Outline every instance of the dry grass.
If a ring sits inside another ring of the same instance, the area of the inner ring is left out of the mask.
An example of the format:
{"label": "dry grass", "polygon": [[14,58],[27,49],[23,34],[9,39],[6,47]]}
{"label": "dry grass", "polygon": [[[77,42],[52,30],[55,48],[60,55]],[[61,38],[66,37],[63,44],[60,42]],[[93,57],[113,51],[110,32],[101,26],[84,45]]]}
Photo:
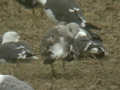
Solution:
{"label": "dry grass", "polygon": [[[101,27],[102,27],[102,29],[99,33],[103,39],[105,45],[109,52],[109,56],[100,60],[88,59],[84,58],[74,62],[66,63],[66,71],[64,72],[60,61],[56,62],[55,64],[57,75],[57,79],[53,79],[51,74],[51,70],[49,66],[45,66],[42,62],[42,58],[40,56],[40,60],[34,61],[28,63],[2,64],[0,66],[0,73],[5,74],[9,74],[13,75],[22,80],[26,81],[37,90],[120,90],[120,69],[119,71],[120,65],[120,29],[120,11],[119,13],[120,5],[120,1],[118,0],[79,0],[80,4],[81,7],[87,20],[92,23]],[[49,27],[53,26],[53,25],[47,18],[40,7],[35,9],[35,14],[33,14],[31,9],[26,9],[21,5],[14,0],[0,0],[0,34],[1,34],[6,31],[11,30],[15,30],[20,33],[21,36],[22,34],[23,39],[27,41],[31,44],[33,48],[36,53],[39,53],[39,48],[40,40],[43,34],[47,31]]]}

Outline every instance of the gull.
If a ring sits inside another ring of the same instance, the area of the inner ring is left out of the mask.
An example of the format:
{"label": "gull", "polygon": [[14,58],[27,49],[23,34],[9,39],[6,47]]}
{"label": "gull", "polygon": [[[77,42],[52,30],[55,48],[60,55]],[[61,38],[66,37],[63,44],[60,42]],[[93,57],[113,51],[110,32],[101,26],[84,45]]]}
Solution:
{"label": "gull", "polygon": [[17,32],[13,31],[8,31],[10,32],[5,32],[2,37],[2,41],[0,47],[0,61],[5,61],[6,62],[11,60],[15,61],[13,60],[18,60],[33,59],[38,59],[38,57],[36,57],[32,51],[32,50],[28,44],[28,43],[20,41],[20,36]]}
{"label": "gull", "polygon": [[[52,72],[55,77],[55,74],[53,73],[55,73],[53,65],[54,62],[58,60],[63,60],[63,62],[66,60],[66,61],[70,61],[73,60],[72,53],[71,46],[73,42],[73,39],[75,36],[77,34],[79,25],[75,23],[70,23],[66,25],[64,25],[60,24],[56,26],[51,29],[46,33],[45,34],[41,40],[40,49],[41,56],[43,56],[44,60],[44,64],[50,64],[52,68]],[[64,67],[64,63],[63,63],[63,67]]]}
{"label": "gull", "polygon": [[1,73],[0,78],[0,90],[34,90],[32,87],[25,82],[20,80],[15,77],[11,75],[2,75]]}

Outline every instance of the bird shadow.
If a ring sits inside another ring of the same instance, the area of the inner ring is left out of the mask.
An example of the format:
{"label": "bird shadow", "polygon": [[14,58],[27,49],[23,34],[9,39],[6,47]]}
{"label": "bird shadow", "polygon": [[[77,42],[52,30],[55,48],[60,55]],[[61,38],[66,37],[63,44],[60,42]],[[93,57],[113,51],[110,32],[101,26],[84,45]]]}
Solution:
{"label": "bird shadow", "polygon": [[29,63],[33,60],[30,59],[28,60],[11,60],[1,61],[0,64],[10,64],[23,63]]}
{"label": "bird shadow", "polygon": [[34,0],[23,0],[25,1],[21,0],[16,0],[19,4],[23,5],[25,8],[29,9],[43,7],[38,3],[33,1],[36,1]]}
{"label": "bird shadow", "polygon": [[49,80],[53,79],[54,80],[63,79],[68,80],[72,80],[75,75],[76,77],[76,74],[71,74],[67,72],[65,73],[55,73],[55,75],[54,75],[50,73],[44,74],[45,75],[40,75],[39,78],[45,80]]}

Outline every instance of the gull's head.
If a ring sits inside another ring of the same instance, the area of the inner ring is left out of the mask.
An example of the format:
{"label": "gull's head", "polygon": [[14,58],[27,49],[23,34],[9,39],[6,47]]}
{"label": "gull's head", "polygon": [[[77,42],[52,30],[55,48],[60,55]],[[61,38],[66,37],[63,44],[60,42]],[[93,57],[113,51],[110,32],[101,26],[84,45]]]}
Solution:
{"label": "gull's head", "polygon": [[12,42],[18,42],[20,38],[19,34],[17,32],[13,31],[10,31],[5,33],[4,32],[2,40],[2,44]]}
{"label": "gull's head", "polygon": [[68,23],[66,27],[69,29],[67,29],[68,31],[68,35],[72,37],[73,38],[79,31],[79,27],[80,29],[79,24],[75,23],[69,23],[69,25]]}
{"label": "gull's head", "polygon": [[56,25],[58,26],[56,27],[59,32],[64,34],[66,36],[70,36],[68,37],[74,38],[77,33],[79,32],[79,28],[80,28],[79,24],[72,22],[73,23],[63,24]]}
{"label": "gull's head", "polygon": [[38,0],[36,1],[44,6],[47,2],[47,0]]}

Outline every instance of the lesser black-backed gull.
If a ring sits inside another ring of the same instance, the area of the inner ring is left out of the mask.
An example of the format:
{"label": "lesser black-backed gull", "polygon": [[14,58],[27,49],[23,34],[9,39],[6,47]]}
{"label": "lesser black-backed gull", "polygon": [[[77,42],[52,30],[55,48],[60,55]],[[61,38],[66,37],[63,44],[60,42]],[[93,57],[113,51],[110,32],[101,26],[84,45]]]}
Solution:
{"label": "lesser black-backed gull", "polygon": [[20,41],[19,38],[20,40],[20,35],[18,35],[18,33],[13,31],[9,31],[9,32],[4,33],[2,38],[2,42],[0,46],[0,59],[3,60],[7,61],[11,60],[24,59],[37,59],[37,57],[33,54],[32,50],[29,45],[25,42]]}
{"label": "lesser black-backed gull", "polygon": [[58,23],[64,22],[65,23],[75,22],[78,23],[81,27],[85,27],[84,28],[89,30],[90,29],[100,29],[100,28],[90,23],[86,22],[86,20],[83,14],[82,15],[82,11],[79,4],[78,4],[77,0],[33,0],[40,3],[44,6],[44,10],[46,14],[53,22]]}
{"label": "lesser black-backed gull", "polygon": [[53,22],[58,23],[63,22],[67,23],[74,22],[78,23],[82,26],[84,27],[86,22],[86,20],[85,20],[83,15],[82,14],[81,10],[78,3],[74,0],[17,0],[22,3],[26,6],[30,6],[33,7],[37,5],[37,3],[39,3],[43,5],[44,9],[44,10],[46,14]]}
{"label": "lesser black-backed gull", "polygon": [[74,42],[72,46],[73,46],[74,53],[78,56],[82,54],[86,54],[87,53],[92,55],[101,56],[105,56],[107,53],[104,47],[101,37],[95,33],[94,33],[90,31],[88,31],[82,28],[79,28],[79,31],[76,35],[73,41],[74,41]]}
{"label": "lesser black-backed gull", "polygon": [[20,80],[15,77],[11,75],[0,75],[0,90],[34,90],[32,87],[25,82]]}
{"label": "lesser black-backed gull", "polygon": [[25,3],[26,3],[25,6],[30,5],[32,6],[30,7],[36,7],[36,5],[41,4],[42,4],[42,5],[44,8],[44,10],[46,14],[49,18],[50,20],[57,24],[60,23],[65,23],[65,24],[67,23],[74,22],[78,23],[81,27],[83,27],[88,30],[91,29],[101,29],[96,26],[90,23],[86,22],[84,15],[83,16],[82,12],[80,8],[80,6],[77,1],[78,0],[18,0],[24,4]]}
{"label": "lesser black-backed gull", "polygon": [[83,15],[82,14],[81,10],[78,3],[74,0],[38,0],[38,2],[39,2],[45,7],[44,11],[45,9],[45,12],[50,19],[56,23],[63,22],[69,23],[71,22],[75,22],[79,24],[84,27],[86,22],[86,20],[85,20]]}

